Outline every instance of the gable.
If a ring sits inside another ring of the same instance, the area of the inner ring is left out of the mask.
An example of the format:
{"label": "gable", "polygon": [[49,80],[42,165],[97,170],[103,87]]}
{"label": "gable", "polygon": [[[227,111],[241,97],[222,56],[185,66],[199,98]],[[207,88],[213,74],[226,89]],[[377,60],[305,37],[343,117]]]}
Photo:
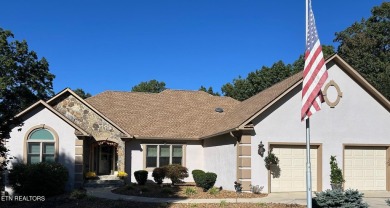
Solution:
{"label": "gable", "polygon": [[[353,79],[348,72],[343,69],[341,65],[336,62],[327,62],[329,77],[325,84],[332,80],[339,86],[342,96],[339,103],[333,108],[323,102],[321,110],[313,115],[310,119],[312,139],[315,143],[319,138],[332,140],[345,141],[363,140],[374,139],[387,143],[389,133],[388,128],[390,121],[390,112],[388,108],[380,102],[378,102],[378,98],[365,88],[367,87]],[[296,139],[303,139],[299,142],[304,142],[305,134],[305,122],[300,122],[301,94],[301,84],[292,89],[290,92],[281,98],[273,105],[268,108],[262,113],[252,120],[255,125],[256,136],[271,139],[283,139],[286,141],[299,141]],[[337,95],[336,91],[334,88],[330,100],[335,100]]]}
{"label": "gable", "polygon": [[89,134],[70,120],[61,114],[49,105],[43,101],[41,100],[40,100],[15,116],[16,117],[18,117],[22,119],[22,121],[26,120],[26,119],[37,115],[34,114],[42,110],[46,110],[55,116],[59,117],[58,118],[63,120],[64,122],[73,127],[76,133],[76,135],[83,136],[89,136]]}
{"label": "gable", "polygon": [[70,92],[65,92],[48,101],[54,109],[80,127],[91,135],[97,140],[105,140],[109,138],[113,140],[118,140],[118,138],[125,138],[129,137],[127,133],[121,129],[111,122],[90,106],[87,105],[82,99]]}
{"label": "gable", "polygon": [[[249,109],[255,109],[251,111],[252,115],[249,114],[245,122],[244,120],[239,129],[241,129],[246,125],[251,122],[265,111],[272,106],[281,99],[292,90],[297,87],[299,88],[299,93],[302,88],[302,71],[265,90],[247,100],[248,102],[244,101],[243,104],[249,104]],[[326,60],[326,66],[328,70],[334,66],[338,66],[336,72],[342,73],[346,76],[342,76],[346,80],[350,80],[360,87],[353,89],[360,89],[366,92],[366,94],[370,96],[369,100],[373,99],[380,105],[389,112],[390,110],[390,102],[371,85],[355,70],[336,54]],[[301,103],[298,103],[294,108],[299,108],[298,112],[300,111]],[[325,84],[329,82],[333,78],[330,75]],[[278,85],[285,86],[289,86],[286,88],[278,87]],[[272,99],[268,98],[270,94]],[[265,103],[264,100],[269,100]],[[291,82],[292,79],[295,82]],[[277,90],[272,88],[277,88]],[[253,102],[255,100],[258,102]],[[276,96],[274,95],[276,92]],[[262,97],[266,96],[266,98]]]}

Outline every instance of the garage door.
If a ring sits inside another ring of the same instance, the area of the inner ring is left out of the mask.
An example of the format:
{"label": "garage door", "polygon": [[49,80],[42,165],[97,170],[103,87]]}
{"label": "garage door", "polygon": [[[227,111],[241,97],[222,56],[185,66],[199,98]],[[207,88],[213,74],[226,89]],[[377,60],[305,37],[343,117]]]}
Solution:
{"label": "garage door", "polygon": [[344,170],[345,184],[345,188],[350,188],[362,190],[386,190],[386,147],[346,147],[344,153],[345,161]]}
{"label": "garage door", "polygon": [[[306,146],[273,146],[273,151],[275,155],[279,158],[279,166],[280,170],[271,169],[271,173],[275,171],[277,174],[271,174],[271,192],[285,192],[302,191],[306,191]],[[312,182],[312,190],[317,191],[317,148],[311,148],[311,160]]]}

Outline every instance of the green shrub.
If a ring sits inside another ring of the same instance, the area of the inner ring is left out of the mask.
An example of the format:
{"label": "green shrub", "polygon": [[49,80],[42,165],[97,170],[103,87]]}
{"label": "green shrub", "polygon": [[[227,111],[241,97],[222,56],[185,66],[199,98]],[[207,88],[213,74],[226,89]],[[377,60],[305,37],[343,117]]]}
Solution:
{"label": "green shrub", "polygon": [[149,188],[146,187],[142,187],[141,190],[143,192],[149,192],[150,191]]}
{"label": "green shrub", "polygon": [[197,193],[196,189],[192,187],[187,187],[185,190],[185,194],[189,196],[189,195],[193,195]]}
{"label": "green shrub", "polygon": [[135,189],[133,185],[126,185],[125,188],[127,190],[134,190]]}
{"label": "green shrub", "polygon": [[271,170],[270,169],[272,165],[277,165],[279,164],[279,160],[277,156],[272,152],[272,149],[271,148],[268,152],[268,155],[264,158],[264,162],[265,166],[267,169],[267,170]]}
{"label": "green shrub", "polygon": [[166,188],[162,188],[161,191],[162,194],[173,194],[174,193],[172,189],[168,187],[164,187]]}
{"label": "green shrub", "polygon": [[337,164],[336,156],[331,156],[330,160],[331,172],[330,176],[331,182],[331,184],[341,184],[345,181],[342,174],[342,170],[338,167],[338,162]]}
{"label": "green shrub", "polygon": [[216,182],[217,176],[216,174],[211,172],[208,172],[206,173],[202,175],[201,174],[200,187],[202,187],[205,192],[214,186],[215,182]]}
{"label": "green shrub", "polygon": [[210,193],[208,194],[215,195],[219,193],[219,189],[215,187],[211,187],[213,188],[210,188],[208,192]]}
{"label": "green shrub", "polygon": [[69,197],[71,199],[82,199],[86,197],[87,197],[86,191],[84,190],[76,189],[72,191]]}
{"label": "green shrub", "polygon": [[344,192],[345,198],[344,207],[368,207],[368,204],[364,202],[363,203],[363,198],[364,194],[359,192],[358,190],[348,189]]}
{"label": "green shrub", "polygon": [[328,190],[321,192],[316,192],[316,197],[313,198],[313,206],[316,207],[357,207],[364,208],[368,207],[367,203],[363,202],[362,198],[363,194],[358,192],[358,190],[355,190],[349,189],[344,192],[340,190],[336,189],[337,190]]}
{"label": "green shrub", "polygon": [[221,200],[219,206],[220,207],[224,207],[228,205],[228,202],[225,200]]}
{"label": "green shrub", "polygon": [[190,175],[188,175],[188,170],[187,168],[182,166],[178,164],[172,164],[163,167],[165,171],[166,177],[170,179],[173,185],[179,182]]}
{"label": "green shrub", "polygon": [[195,184],[196,182],[196,186],[200,187],[201,179],[202,179],[202,175],[203,175],[206,173],[202,170],[196,169],[192,171],[192,174]]}
{"label": "green shrub", "polygon": [[140,185],[144,185],[146,183],[148,175],[148,171],[144,170],[137,170],[139,171],[135,171],[134,174],[136,180],[139,186]]}
{"label": "green shrub", "polygon": [[390,205],[390,199],[388,199],[384,202],[386,202],[389,207]]}
{"label": "green shrub", "polygon": [[59,163],[36,163],[34,164],[18,164],[14,166],[12,170],[11,169],[9,175],[10,185],[14,188],[15,192],[21,195],[48,196],[52,196],[60,194],[64,192],[65,186],[68,179],[68,170],[64,166]]}
{"label": "green shrub", "polygon": [[163,168],[156,168],[153,170],[152,177],[153,177],[155,182],[160,185],[161,183],[162,185],[163,180],[165,177],[165,169]]}

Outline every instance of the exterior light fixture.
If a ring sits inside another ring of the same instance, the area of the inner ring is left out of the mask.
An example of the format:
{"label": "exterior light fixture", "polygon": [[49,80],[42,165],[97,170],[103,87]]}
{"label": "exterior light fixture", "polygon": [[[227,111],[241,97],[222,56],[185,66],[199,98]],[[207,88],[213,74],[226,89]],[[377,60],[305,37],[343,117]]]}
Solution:
{"label": "exterior light fixture", "polygon": [[265,151],[264,147],[264,143],[263,145],[261,140],[260,143],[258,146],[258,153],[262,158],[263,156]]}

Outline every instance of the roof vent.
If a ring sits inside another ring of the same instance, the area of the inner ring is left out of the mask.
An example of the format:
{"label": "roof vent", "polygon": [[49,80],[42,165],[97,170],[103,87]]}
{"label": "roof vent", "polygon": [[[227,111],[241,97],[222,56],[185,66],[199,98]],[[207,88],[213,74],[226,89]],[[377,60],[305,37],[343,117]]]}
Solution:
{"label": "roof vent", "polygon": [[216,110],[215,111],[219,113],[220,113],[224,112],[223,108],[218,107],[214,109]]}

